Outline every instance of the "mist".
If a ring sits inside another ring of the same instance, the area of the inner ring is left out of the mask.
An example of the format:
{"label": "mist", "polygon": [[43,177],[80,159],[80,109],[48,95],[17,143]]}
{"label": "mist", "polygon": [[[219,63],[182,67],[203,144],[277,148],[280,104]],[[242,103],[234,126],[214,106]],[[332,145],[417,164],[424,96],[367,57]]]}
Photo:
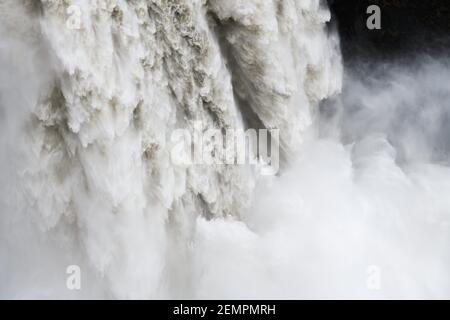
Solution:
{"label": "mist", "polygon": [[[198,266],[205,272],[198,276],[198,292],[201,299],[210,296],[226,299],[237,298],[356,299],[445,299],[450,295],[449,262],[450,172],[448,165],[448,126],[450,69],[446,58],[434,58],[421,56],[415,58],[413,63],[361,64],[345,71],[343,94],[326,102],[307,140],[300,151],[298,160],[278,178],[262,181],[257,190],[253,206],[245,219],[245,223],[233,221],[207,221],[200,219],[196,237],[201,244],[197,252]],[[375,287],[371,285],[371,277],[378,272],[380,277]]]}

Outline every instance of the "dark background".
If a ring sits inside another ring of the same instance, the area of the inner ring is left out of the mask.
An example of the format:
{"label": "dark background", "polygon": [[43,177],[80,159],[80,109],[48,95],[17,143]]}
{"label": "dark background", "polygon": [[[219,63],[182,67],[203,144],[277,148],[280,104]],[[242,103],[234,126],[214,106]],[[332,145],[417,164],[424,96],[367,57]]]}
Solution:
{"label": "dark background", "polygon": [[[337,26],[341,39],[342,52],[346,63],[350,60],[370,58],[390,60],[420,54],[428,54],[432,55],[439,54],[450,48],[450,0],[327,0],[333,14],[332,26]],[[381,30],[369,30],[366,26],[367,17],[371,16],[365,12],[370,5],[378,5],[381,10]]]}

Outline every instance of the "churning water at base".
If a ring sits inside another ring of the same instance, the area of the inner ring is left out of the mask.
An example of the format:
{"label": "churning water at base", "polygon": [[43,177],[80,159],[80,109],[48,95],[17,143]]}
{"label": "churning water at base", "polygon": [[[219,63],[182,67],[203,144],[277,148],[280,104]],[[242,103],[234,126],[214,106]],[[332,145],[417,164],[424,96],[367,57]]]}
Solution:
{"label": "churning water at base", "polygon": [[[450,298],[450,181],[448,128],[450,88],[450,66],[447,59],[422,58],[411,64],[370,67],[359,66],[345,72],[341,94],[342,66],[335,36],[327,33],[325,24],[330,18],[329,11],[314,0],[292,1],[194,1],[170,0],[26,1],[6,0],[1,3],[0,53],[1,181],[0,250],[0,297],[15,298]],[[280,146],[285,160],[278,177],[258,176],[250,166],[177,167],[168,159],[170,133],[177,128],[191,129],[196,121],[215,129],[255,127],[280,128]],[[81,270],[81,291],[71,291],[66,288],[66,267],[77,264]],[[78,11],[80,21],[72,20]]]}

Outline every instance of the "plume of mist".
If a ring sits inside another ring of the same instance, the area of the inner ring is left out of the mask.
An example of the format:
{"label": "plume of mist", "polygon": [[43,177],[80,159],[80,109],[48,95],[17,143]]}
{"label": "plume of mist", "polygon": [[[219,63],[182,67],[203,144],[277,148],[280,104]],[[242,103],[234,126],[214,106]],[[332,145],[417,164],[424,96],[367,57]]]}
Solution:
{"label": "plume of mist", "polygon": [[[315,128],[303,146],[298,160],[278,178],[261,182],[255,196],[255,202],[244,222],[218,220],[209,222],[199,218],[197,233],[198,248],[196,252],[197,290],[198,297],[239,298],[354,298],[378,299],[431,298],[450,298],[450,183],[448,117],[450,110],[450,67],[446,58],[419,57],[410,64],[396,63],[376,65],[359,65],[346,71],[343,93],[324,104]],[[370,283],[373,270],[380,274],[378,286],[374,289]]]}

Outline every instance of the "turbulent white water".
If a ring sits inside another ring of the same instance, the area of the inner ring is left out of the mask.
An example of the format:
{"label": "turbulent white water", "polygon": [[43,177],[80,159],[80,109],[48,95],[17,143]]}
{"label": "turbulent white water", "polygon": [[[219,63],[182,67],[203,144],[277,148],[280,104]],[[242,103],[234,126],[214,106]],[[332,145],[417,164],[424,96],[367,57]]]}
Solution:
{"label": "turbulent white water", "polygon": [[[34,1],[1,0],[0,5],[0,96],[1,136],[0,297],[29,298],[361,298],[450,297],[449,249],[450,186],[445,123],[448,115],[450,68],[447,63],[429,60],[407,68],[391,68],[389,72],[366,70],[346,73],[344,93],[339,97],[342,84],[342,66],[336,37],[325,29],[331,13],[317,0],[160,0]],[[192,131],[199,120],[205,128],[279,128],[284,162],[278,177],[260,177],[252,166],[177,166],[170,160],[171,134],[177,127]],[[66,288],[67,265],[80,265],[82,273],[82,290],[72,292]],[[367,282],[373,267],[380,272],[380,287],[374,290]],[[318,115],[319,102],[334,97],[321,107],[333,116]]]}

